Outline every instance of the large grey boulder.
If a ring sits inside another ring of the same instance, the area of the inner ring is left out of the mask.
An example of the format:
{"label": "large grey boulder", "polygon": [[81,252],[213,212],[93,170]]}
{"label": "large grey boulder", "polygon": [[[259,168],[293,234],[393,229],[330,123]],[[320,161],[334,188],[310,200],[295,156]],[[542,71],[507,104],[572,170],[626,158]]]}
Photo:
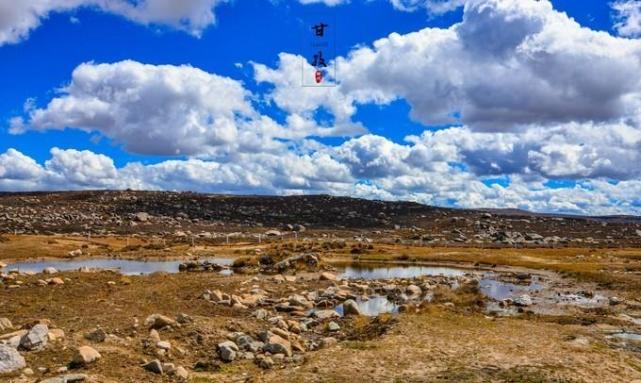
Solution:
{"label": "large grey boulder", "polygon": [[48,340],[48,336],[49,330],[47,325],[43,324],[37,324],[30,329],[28,333],[21,338],[20,342],[20,346],[22,349],[30,351],[35,350],[39,350],[43,348],[47,345]]}
{"label": "large grey boulder", "polygon": [[239,350],[238,346],[234,342],[230,341],[226,341],[218,344],[218,352],[222,360],[226,362],[231,362],[236,359],[237,353]]}
{"label": "large grey boulder", "polygon": [[26,363],[24,358],[18,353],[18,351],[8,346],[0,344],[0,374],[10,373],[24,368],[26,367]]}

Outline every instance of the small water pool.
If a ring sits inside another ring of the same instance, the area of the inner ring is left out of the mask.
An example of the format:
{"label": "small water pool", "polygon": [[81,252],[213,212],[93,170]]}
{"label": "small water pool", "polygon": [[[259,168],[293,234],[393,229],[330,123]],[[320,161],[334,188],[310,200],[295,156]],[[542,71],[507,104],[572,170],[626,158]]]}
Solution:
{"label": "small water pool", "polygon": [[350,265],[342,269],[339,273],[340,279],[365,279],[369,280],[380,279],[394,279],[398,278],[407,279],[424,276],[440,276],[453,277],[462,276],[466,274],[464,270],[455,268],[445,267],[417,266],[397,266],[365,265]]}
{"label": "small water pool", "polygon": [[[95,259],[63,260],[32,261],[11,263],[4,269],[9,271],[13,270],[17,270],[21,272],[31,272],[40,273],[46,268],[52,267],[59,271],[64,271],[77,270],[82,268],[97,269],[116,270],[125,275],[145,275],[157,272],[178,273],[180,264],[186,262],[183,260],[136,260],[116,259],[99,258]],[[204,258],[200,261],[206,261],[229,267],[233,262],[232,258],[216,258]],[[222,270],[221,274],[229,274],[232,270]]]}

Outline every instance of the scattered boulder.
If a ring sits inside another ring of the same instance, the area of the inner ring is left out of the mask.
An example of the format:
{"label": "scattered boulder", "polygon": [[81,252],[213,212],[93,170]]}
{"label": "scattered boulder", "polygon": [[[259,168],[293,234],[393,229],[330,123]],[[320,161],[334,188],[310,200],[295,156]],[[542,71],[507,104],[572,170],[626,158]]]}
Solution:
{"label": "scattered boulder", "polygon": [[84,338],[88,340],[95,343],[101,343],[105,341],[107,336],[106,332],[102,329],[98,328],[94,330],[86,334],[85,334]]}
{"label": "scattered boulder", "polygon": [[39,382],[41,383],[75,383],[87,381],[88,379],[87,375],[83,374],[69,374],[58,377],[42,380]]}
{"label": "scattered boulder", "polygon": [[175,369],[174,374],[178,379],[182,380],[186,380],[189,378],[189,374],[187,370],[184,367],[180,366]]}
{"label": "scattered boulder", "polygon": [[61,341],[65,338],[65,334],[63,330],[61,329],[50,329],[48,333],[48,340],[51,342],[56,342]]}
{"label": "scattered boulder", "polygon": [[165,350],[167,351],[171,349],[171,343],[167,341],[160,341],[156,343],[156,347],[160,349]]}
{"label": "scattered boulder", "polygon": [[343,313],[345,316],[352,315],[362,315],[362,313],[360,309],[355,301],[351,299],[347,300],[343,303]]}
{"label": "scattered boulder", "polygon": [[176,319],[179,324],[185,324],[193,322],[193,317],[192,319],[189,315],[182,313],[180,315],[179,313]]}
{"label": "scattered boulder", "polygon": [[144,212],[139,212],[134,215],[134,220],[138,222],[148,222],[150,218],[150,216],[148,213]]}
{"label": "scattered boulder", "polygon": [[333,281],[337,281],[338,279],[338,278],[335,274],[327,272],[322,272],[320,275],[319,279],[322,281],[322,280]]}
{"label": "scattered boulder", "polygon": [[226,341],[218,344],[218,352],[221,359],[225,362],[231,362],[236,359],[239,348],[234,342],[230,341]]}
{"label": "scattered boulder", "polygon": [[58,270],[53,267],[48,267],[44,269],[43,268],[43,273],[46,274],[54,274],[58,273]]}
{"label": "scattered boulder", "polygon": [[255,360],[258,366],[264,369],[271,369],[274,365],[274,361],[271,357],[265,356],[261,356]]}
{"label": "scattered boulder", "polygon": [[144,369],[153,373],[159,374],[162,375],[163,373],[163,368],[162,363],[158,360],[157,359],[143,365]]}
{"label": "scattered boulder", "polygon": [[321,320],[332,318],[340,317],[340,316],[335,310],[331,310],[327,309],[329,310],[313,310],[310,315],[311,316],[317,318]]}
{"label": "scattered boulder", "polygon": [[406,293],[412,297],[417,297],[421,295],[422,294],[422,290],[419,286],[413,285],[408,285],[406,289]]}
{"label": "scattered boulder", "polygon": [[513,299],[513,304],[516,306],[521,307],[525,307],[530,306],[533,304],[532,300],[530,296],[526,294],[520,296]]}
{"label": "scattered boulder", "polygon": [[83,255],[83,253],[81,249],[78,249],[71,251],[67,254],[69,258],[75,258]]}
{"label": "scattered boulder", "polygon": [[291,357],[292,353],[291,343],[280,336],[275,334],[268,337],[264,346],[263,347],[263,351],[268,352],[272,354],[284,354]]}
{"label": "scattered boulder", "polygon": [[65,281],[58,277],[53,277],[55,278],[48,279],[47,282],[50,285],[63,285]]}
{"label": "scattered boulder", "polygon": [[26,363],[24,358],[20,355],[18,351],[13,348],[6,345],[0,344],[0,374],[10,373],[24,368],[26,367]]}
{"label": "scattered boulder", "polygon": [[165,327],[172,326],[176,326],[177,322],[169,317],[159,314],[153,314],[146,318],[145,323],[149,328],[154,329],[161,329]]}
{"label": "scattered boulder", "polygon": [[30,329],[28,333],[21,338],[20,343],[20,347],[25,350],[29,351],[38,350],[44,348],[47,344],[48,340],[48,336],[49,330],[47,325],[43,324],[37,324]]}
{"label": "scattered boulder", "polygon": [[91,347],[87,346],[80,346],[76,351],[72,360],[71,365],[75,367],[80,367],[88,365],[93,363],[102,358],[101,357],[100,353]]}
{"label": "scattered boulder", "polygon": [[[273,265],[273,269],[277,271],[282,273],[290,269],[295,269],[297,266],[314,268],[318,266],[320,262],[318,255],[311,253],[302,254],[291,256]],[[286,278],[281,276],[283,280],[287,280]]]}

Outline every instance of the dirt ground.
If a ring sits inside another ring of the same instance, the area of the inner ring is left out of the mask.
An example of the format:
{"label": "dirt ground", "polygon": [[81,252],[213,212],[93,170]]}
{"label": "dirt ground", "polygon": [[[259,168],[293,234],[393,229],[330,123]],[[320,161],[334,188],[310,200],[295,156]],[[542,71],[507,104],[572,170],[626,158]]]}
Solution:
{"label": "dirt ground", "polygon": [[[161,338],[171,342],[173,351],[162,360],[186,367],[191,382],[570,382],[631,382],[641,379],[641,346],[613,342],[607,335],[615,327],[639,328],[619,321],[616,317],[623,311],[636,315],[641,313],[641,249],[475,249],[398,246],[378,243],[367,247],[349,241],[341,248],[324,247],[322,240],[298,243],[273,241],[258,245],[208,246],[165,243],[155,247],[159,240],[121,237],[7,236],[0,244],[0,262],[9,263],[19,260],[42,258],[65,258],[71,250],[82,248],[84,257],[116,257],[138,259],[214,256],[255,258],[260,254],[295,254],[309,252],[321,254],[325,268],[347,261],[392,261],[412,264],[425,263],[550,271],[568,280],[605,289],[623,301],[615,307],[598,310],[579,310],[565,316],[549,317],[525,314],[512,317],[494,317],[481,310],[465,292],[452,291],[448,297],[416,306],[405,312],[376,318],[357,316],[337,319],[342,329],[337,344],[302,353],[296,361],[262,370],[253,360],[220,361],[215,348],[231,330],[255,334],[267,326],[252,316],[253,309],[234,308],[202,299],[203,292],[215,290],[239,295],[260,287],[275,302],[290,295],[335,286],[335,281],[319,280],[317,272],[297,272],[295,281],[283,282],[251,269],[227,277],[214,273],[159,273],[146,276],[123,276],[114,272],[65,272],[54,275],[63,279],[65,284],[41,286],[37,282],[49,275],[18,275],[19,288],[13,279],[0,284],[0,317],[9,318],[17,331],[45,318],[51,327],[64,330],[65,338],[51,343],[42,351],[22,353],[33,375],[17,372],[0,378],[4,382],[33,382],[71,372],[86,374],[90,382],[174,382],[175,376],[151,374],[140,365],[158,357],[145,343],[149,334],[144,322],[148,315],[159,313],[173,318],[185,313],[194,320],[173,329],[160,331]],[[65,372],[76,346],[89,344],[101,353],[103,359],[89,366]],[[91,343],[83,336],[99,327],[109,334],[105,342]],[[325,330],[314,330],[314,336],[326,336]]]}

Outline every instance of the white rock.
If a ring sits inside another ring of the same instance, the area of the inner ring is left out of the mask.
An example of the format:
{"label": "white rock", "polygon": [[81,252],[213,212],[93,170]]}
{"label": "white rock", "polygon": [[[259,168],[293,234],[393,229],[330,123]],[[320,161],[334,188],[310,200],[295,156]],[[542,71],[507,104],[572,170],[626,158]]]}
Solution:
{"label": "white rock", "polygon": [[0,344],[0,374],[9,373],[22,369],[26,367],[26,363],[24,358],[18,353],[18,351],[8,346]]}

